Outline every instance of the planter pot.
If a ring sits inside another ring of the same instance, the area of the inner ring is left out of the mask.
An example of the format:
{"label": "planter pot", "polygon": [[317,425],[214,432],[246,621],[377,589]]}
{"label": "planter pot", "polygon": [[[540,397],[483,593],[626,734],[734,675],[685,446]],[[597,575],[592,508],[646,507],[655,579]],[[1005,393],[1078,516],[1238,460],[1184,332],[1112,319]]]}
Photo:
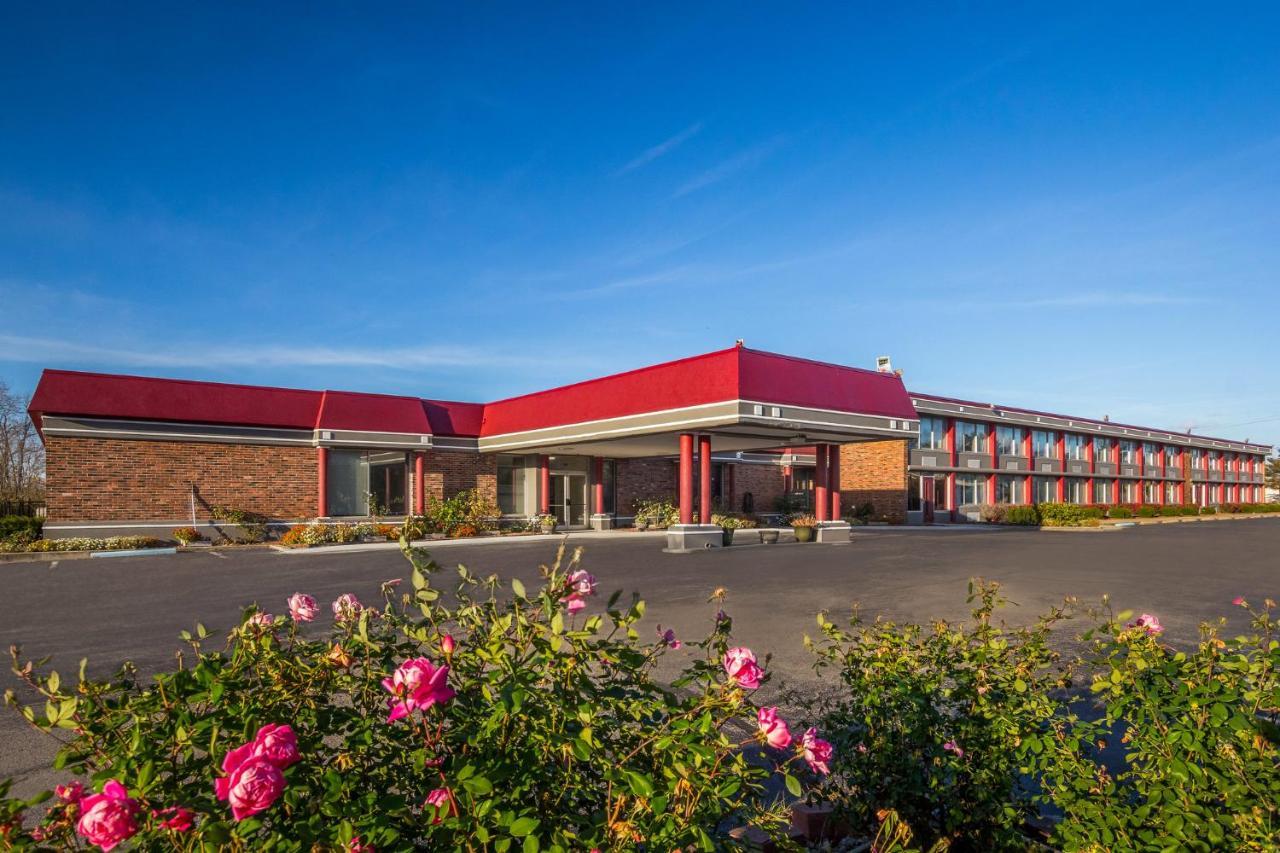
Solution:
{"label": "planter pot", "polygon": [[649,525],[648,520],[637,520],[634,522],[634,526],[637,531],[644,531],[648,529]]}
{"label": "planter pot", "polygon": [[734,534],[734,529],[723,529],[723,546],[727,547],[732,545]]}
{"label": "planter pot", "polygon": [[553,523],[551,524],[542,524],[540,529],[543,534],[550,534],[555,533],[557,525]]}
{"label": "planter pot", "polygon": [[779,531],[775,530],[761,530],[760,535],[762,544],[774,544],[778,541]]}
{"label": "planter pot", "polygon": [[811,542],[814,536],[814,528],[811,526],[793,526],[796,542]]}

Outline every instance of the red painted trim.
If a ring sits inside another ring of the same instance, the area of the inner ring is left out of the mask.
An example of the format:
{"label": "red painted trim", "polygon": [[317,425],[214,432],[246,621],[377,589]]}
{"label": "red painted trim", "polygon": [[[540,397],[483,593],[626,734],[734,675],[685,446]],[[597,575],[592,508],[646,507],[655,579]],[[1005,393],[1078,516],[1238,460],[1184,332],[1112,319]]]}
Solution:
{"label": "red painted trim", "polygon": [[831,445],[828,450],[829,474],[828,483],[831,507],[830,520],[837,521],[842,520],[842,497],[841,466],[841,445]]}
{"label": "red painted trim", "polygon": [[828,520],[830,501],[827,482],[829,473],[828,454],[828,445],[819,443],[816,447],[814,498],[815,517],[820,522]]}
{"label": "red painted trim", "polygon": [[679,436],[679,472],[678,476],[679,490],[679,512],[681,524],[693,524],[693,458],[694,438],[692,434],[684,433]]}
{"label": "red painted trim", "polygon": [[595,514],[602,516],[605,512],[604,469],[605,461],[603,457],[597,456],[593,458],[594,494]]}
{"label": "red painted trim", "polygon": [[549,514],[551,506],[550,502],[551,494],[549,456],[544,454],[538,456],[539,472],[539,512],[544,515]]}
{"label": "red painted trim", "polygon": [[712,508],[712,482],[711,435],[703,434],[698,437],[699,475],[699,498],[700,524],[711,524]]}
{"label": "red painted trim", "polygon": [[322,518],[328,516],[327,494],[327,467],[328,449],[324,447],[317,447],[317,516]]}
{"label": "red painted trim", "polygon": [[414,453],[414,513],[422,516],[425,512],[425,454],[420,451]]}

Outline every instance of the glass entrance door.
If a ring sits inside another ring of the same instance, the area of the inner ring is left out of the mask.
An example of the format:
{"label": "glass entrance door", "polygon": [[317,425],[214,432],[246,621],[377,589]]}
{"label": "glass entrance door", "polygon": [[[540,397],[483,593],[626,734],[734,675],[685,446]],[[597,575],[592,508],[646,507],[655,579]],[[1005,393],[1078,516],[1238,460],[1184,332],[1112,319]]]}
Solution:
{"label": "glass entrance door", "polygon": [[577,474],[552,474],[551,482],[550,510],[560,524],[567,527],[574,526],[585,526],[587,522],[586,512],[587,504],[587,479],[585,475]]}

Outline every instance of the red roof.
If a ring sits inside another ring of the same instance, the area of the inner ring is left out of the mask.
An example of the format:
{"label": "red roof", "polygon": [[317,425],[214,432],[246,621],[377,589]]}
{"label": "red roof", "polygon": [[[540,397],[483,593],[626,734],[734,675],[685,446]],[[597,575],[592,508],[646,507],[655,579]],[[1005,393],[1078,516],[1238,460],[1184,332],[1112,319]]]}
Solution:
{"label": "red roof", "polygon": [[898,376],[735,347],[486,404],[429,400],[411,397],[338,391],[316,391],[56,370],[45,370],[29,408],[33,416],[40,414],[303,429],[324,429],[457,436],[489,436],[736,400],[744,400],[910,419],[916,414]]}

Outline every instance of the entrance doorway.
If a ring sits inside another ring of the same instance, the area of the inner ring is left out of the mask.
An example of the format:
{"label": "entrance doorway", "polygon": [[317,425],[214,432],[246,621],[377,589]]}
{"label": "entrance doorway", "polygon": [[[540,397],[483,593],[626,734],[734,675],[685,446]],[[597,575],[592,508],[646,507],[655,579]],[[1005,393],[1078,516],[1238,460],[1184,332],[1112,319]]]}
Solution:
{"label": "entrance doorway", "polygon": [[551,488],[550,501],[550,511],[560,524],[566,527],[587,526],[587,477],[582,474],[570,474],[552,473],[550,479]]}

